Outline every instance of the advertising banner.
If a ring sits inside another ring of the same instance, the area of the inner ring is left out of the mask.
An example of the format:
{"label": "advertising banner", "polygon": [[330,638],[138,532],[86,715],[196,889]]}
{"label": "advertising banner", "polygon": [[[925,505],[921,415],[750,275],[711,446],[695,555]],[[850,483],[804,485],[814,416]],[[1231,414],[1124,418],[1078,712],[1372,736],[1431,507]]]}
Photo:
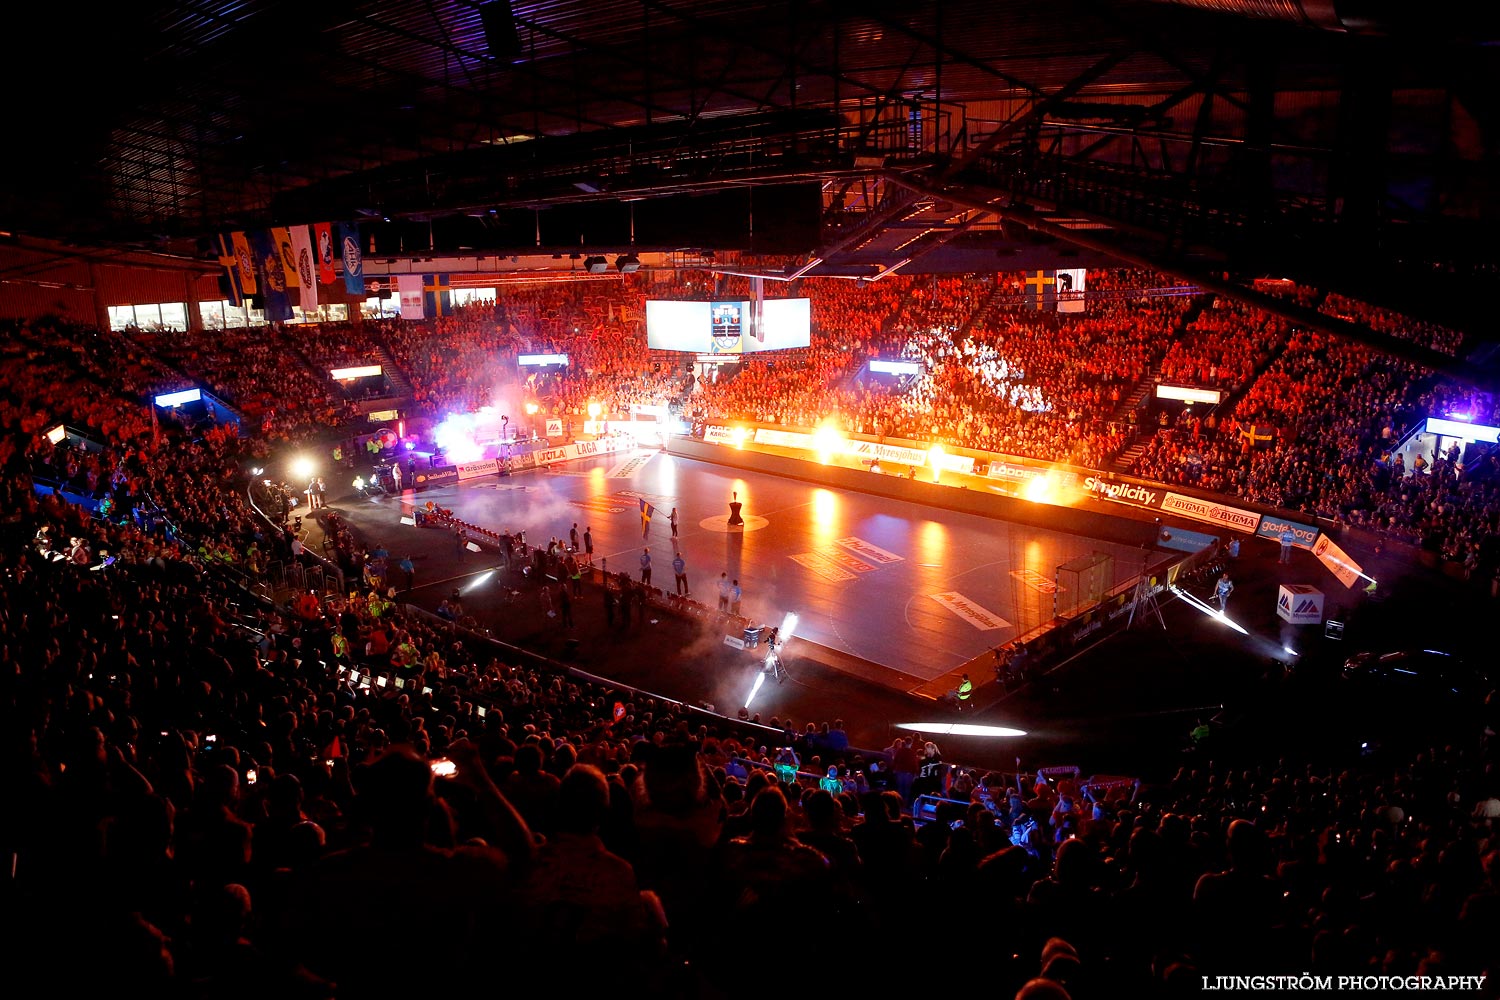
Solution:
{"label": "advertising banner", "polygon": [[710,443],[732,445],[736,443],[732,429],[726,426],[718,425],[709,425],[704,431],[704,440]]}
{"label": "advertising banner", "polygon": [[944,454],[941,458],[942,471],[973,475],[975,460],[972,456],[954,454]]}
{"label": "advertising banner", "polygon": [[1163,511],[1249,533],[1255,531],[1260,521],[1260,515],[1253,512],[1220,504],[1210,501],[1168,492],[1160,505]]}
{"label": "advertising banner", "polygon": [[568,460],[577,456],[576,448],[572,446],[564,446],[566,447],[541,449],[532,453],[537,466],[549,465]]}
{"label": "advertising banner", "polygon": [[1089,476],[1084,479],[1083,488],[1087,491],[1114,501],[1140,507],[1161,508],[1164,491],[1136,484],[1112,481],[1096,476]]}
{"label": "advertising banner", "polygon": [[414,488],[419,490],[460,481],[458,466],[446,465],[428,469],[419,469],[416,473],[413,480]]}
{"label": "advertising banner", "polygon": [[814,447],[813,442],[813,435],[802,433],[765,428],[755,430],[754,441],[759,444],[805,450],[810,450]]}
{"label": "advertising banner", "polygon": [[957,592],[946,592],[930,595],[933,600],[976,628],[982,630],[993,630],[1011,627],[1011,623]]}
{"label": "advertising banner", "polygon": [[874,458],[915,466],[926,465],[928,453],[922,450],[857,440],[848,442],[845,454],[865,458]]}
{"label": "advertising banner", "polygon": [[1044,469],[1028,467],[999,460],[991,460],[987,475],[992,478],[1016,482],[1028,482],[1046,473]]}
{"label": "advertising banner", "polygon": [[856,554],[871,562],[879,564],[888,564],[903,561],[902,557],[877,546],[861,538],[851,536],[843,538],[836,539],[836,543],[850,550]]}
{"label": "advertising banner", "polygon": [[545,429],[544,433],[547,438],[561,437],[563,433],[563,421],[559,418],[547,418],[545,422]]}
{"label": "advertising banner", "polygon": [[1304,524],[1268,515],[1264,515],[1256,531],[1256,536],[1279,542],[1281,534],[1289,529],[1295,537],[1293,544],[1297,548],[1312,549],[1319,535],[1319,530],[1316,526]]}
{"label": "advertising banner", "polygon": [[462,481],[486,475],[496,475],[499,470],[498,459],[485,459],[468,463],[461,463],[456,466],[458,479]]}
{"label": "advertising banner", "polygon": [[1348,588],[1353,588],[1362,574],[1362,568],[1343,550],[1326,535],[1321,535],[1312,547],[1312,552],[1327,569],[1342,583]]}
{"label": "advertising banner", "polygon": [[1322,592],[1310,586],[1281,584],[1278,589],[1277,616],[1292,624],[1320,624],[1323,618],[1324,596]]}

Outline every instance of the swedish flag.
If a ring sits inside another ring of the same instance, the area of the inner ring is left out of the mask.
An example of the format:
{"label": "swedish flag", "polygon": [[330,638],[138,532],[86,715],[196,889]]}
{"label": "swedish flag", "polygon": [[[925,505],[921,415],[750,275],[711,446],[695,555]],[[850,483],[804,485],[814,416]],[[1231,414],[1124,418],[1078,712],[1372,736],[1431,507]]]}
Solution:
{"label": "swedish flag", "polygon": [[452,312],[451,297],[450,274],[438,274],[436,275],[423,275],[424,315],[428,318],[445,316]]}
{"label": "swedish flag", "polygon": [[640,512],[643,536],[647,533],[651,519],[654,513],[654,506],[642,498],[638,500]]}

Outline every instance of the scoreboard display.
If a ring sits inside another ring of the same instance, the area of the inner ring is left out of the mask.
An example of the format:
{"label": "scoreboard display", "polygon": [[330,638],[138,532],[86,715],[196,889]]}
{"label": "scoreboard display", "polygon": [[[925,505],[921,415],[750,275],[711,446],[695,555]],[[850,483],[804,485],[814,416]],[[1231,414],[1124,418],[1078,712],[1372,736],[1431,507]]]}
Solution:
{"label": "scoreboard display", "polygon": [[646,308],[648,346],[653,349],[718,356],[746,354],[806,347],[810,345],[810,300],[805,298],[763,299],[758,318],[750,300],[689,301],[675,300],[647,300]]}

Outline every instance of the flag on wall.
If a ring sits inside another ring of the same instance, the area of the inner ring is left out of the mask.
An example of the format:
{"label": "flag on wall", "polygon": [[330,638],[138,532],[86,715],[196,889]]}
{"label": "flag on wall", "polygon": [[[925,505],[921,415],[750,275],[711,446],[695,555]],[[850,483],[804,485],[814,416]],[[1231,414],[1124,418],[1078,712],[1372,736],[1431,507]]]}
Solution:
{"label": "flag on wall", "polygon": [[1029,294],[1034,292],[1035,298],[1035,308],[1040,311],[1045,309],[1055,301],[1056,278],[1042,270],[1038,270],[1024,279]]}
{"label": "flag on wall", "polygon": [[253,255],[245,232],[241,231],[231,233],[231,239],[237,261],[242,290],[247,295],[253,295],[258,294],[258,286],[255,260]]}
{"label": "flag on wall", "polygon": [[231,234],[220,234],[215,237],[215,246],[219,262],[225,273],[220,281],[220,286],[224,293],[226,299],[236,306],[241,305],[244,297],[239,268],[239,260]]}
{"label": "flag on wall", "polygon": [[291,227],[292,245],[296,260],[300,291],[300,305],[305,316],[316,311],[318,307],[317,278],[317,263],[310,229],[305,224]]}
{"label": "flag on wall", "polygon": [[298,289],[300,285],[296,255],[289,229],[285,227],[273,227],[270,231],[282,269],[286,289]]}
{"label": "flag on wall", "polygon": [[336,253],[331,223],[314,224],[314,245],[316,250],[319,282],[323,284],[332,284],[337,278],[335,265]]}
{"label": "flag on wall", "polygon": [[246,234],[259,272],[258,276],[266,319],[275,322],[283,322],[292,318],[291,306],[287,297],[284,268],[279,249],[271,233],[263,230],[256,230]]}
{"label": "flag on wall", "polygon": [[400,311],[402,319],[423,319],[423,286],[422,277],[418,275],[397,275],[396,279],[399,295]]}
{"label": "flag on wall", "polygon": [[365,293],[362,253],[357,226],[347,223],[337,223],[339,252],[345,287],[347,294],[363,297]]}
{"label": "flag on wall", "polygon": [[450,275],[446,274],[422,275],[424,313],[428,317],[438,317],[448,315],[452,313]]}

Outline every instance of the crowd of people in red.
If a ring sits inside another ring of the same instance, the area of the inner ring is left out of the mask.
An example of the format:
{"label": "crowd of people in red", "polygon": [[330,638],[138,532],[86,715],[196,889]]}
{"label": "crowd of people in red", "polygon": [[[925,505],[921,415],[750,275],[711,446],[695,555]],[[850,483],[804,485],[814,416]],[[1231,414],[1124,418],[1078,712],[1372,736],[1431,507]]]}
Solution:
{"label": "crowd of people in red", "polygon": [[[1130,789],[953,768],[934,744],[859,752],[836,727],[804,737],[704,715],[552,669],[521,665],[480,640],[373,595],[310,595],[276,606],[246,587],[236,568],[266,550],[291,555],[286,533],[247,506],[248,465],[297,424],[274,424],[264,436],[150,411],[136,378],[167,377],[122,339],[59,324],[9,325],[0,352],[0,499],[8,513],[0,540],[0,663],[4,663],[3,737],[9,942],[63,994],[111,990],[180,997],[377,997],[538,981],[562,996],[628,988],[671,998],[762,994],[767,976],[746,976],[746,952],[804,991],[929,989],[936,969],[952,989],[1059,999],[1197,989],[1204,975],[1262,969],[1396,976],[1492,973],[1500,893],[1495,718],[1415,756],[1226,766],[1201,758]],[[1315,505],[1375,498],[1368,517],[1458,531],[1494,531],[1500,496],[1469,465],[1443,455],[1419,474],[1378,478],[1382,448],[1423,411],[1460,405],[1491,419],[1495,402],[1360,348],[1299,331],[1253,383],[1231,419],[1262,418],[1292,430],[1226,455],[1225,488],[1299,490]],[[969,342],[1000,382],[1033,387],[1068,408],[1099,403],[1058,376],[1058,355],[1036,342],[1078,333],[1093,377],[1144,377],[1138,344],[1180,320],[1177,306],[1143,305],[1140,316],[1005,317]],[[913,914],[965,912],[964,940],[1004,943],[999,953],[871,957],[870,947],[913,934]],[[774,774],[784,745],[832,767],[831,788]],[[949,799],[918,829],[910,796],[929,789]],[[61,421],[89,434],[93,446],[44,434]],[[1198,432],[1223,444],[1242,439],[1226,419]],[[905,329],[943,372],[964,367]],[[222,391],[268,385],[276,375],[235,376]],[[105,510],[32,487],[43,477]],[[860,358],[858,343],[818,351]]]}

